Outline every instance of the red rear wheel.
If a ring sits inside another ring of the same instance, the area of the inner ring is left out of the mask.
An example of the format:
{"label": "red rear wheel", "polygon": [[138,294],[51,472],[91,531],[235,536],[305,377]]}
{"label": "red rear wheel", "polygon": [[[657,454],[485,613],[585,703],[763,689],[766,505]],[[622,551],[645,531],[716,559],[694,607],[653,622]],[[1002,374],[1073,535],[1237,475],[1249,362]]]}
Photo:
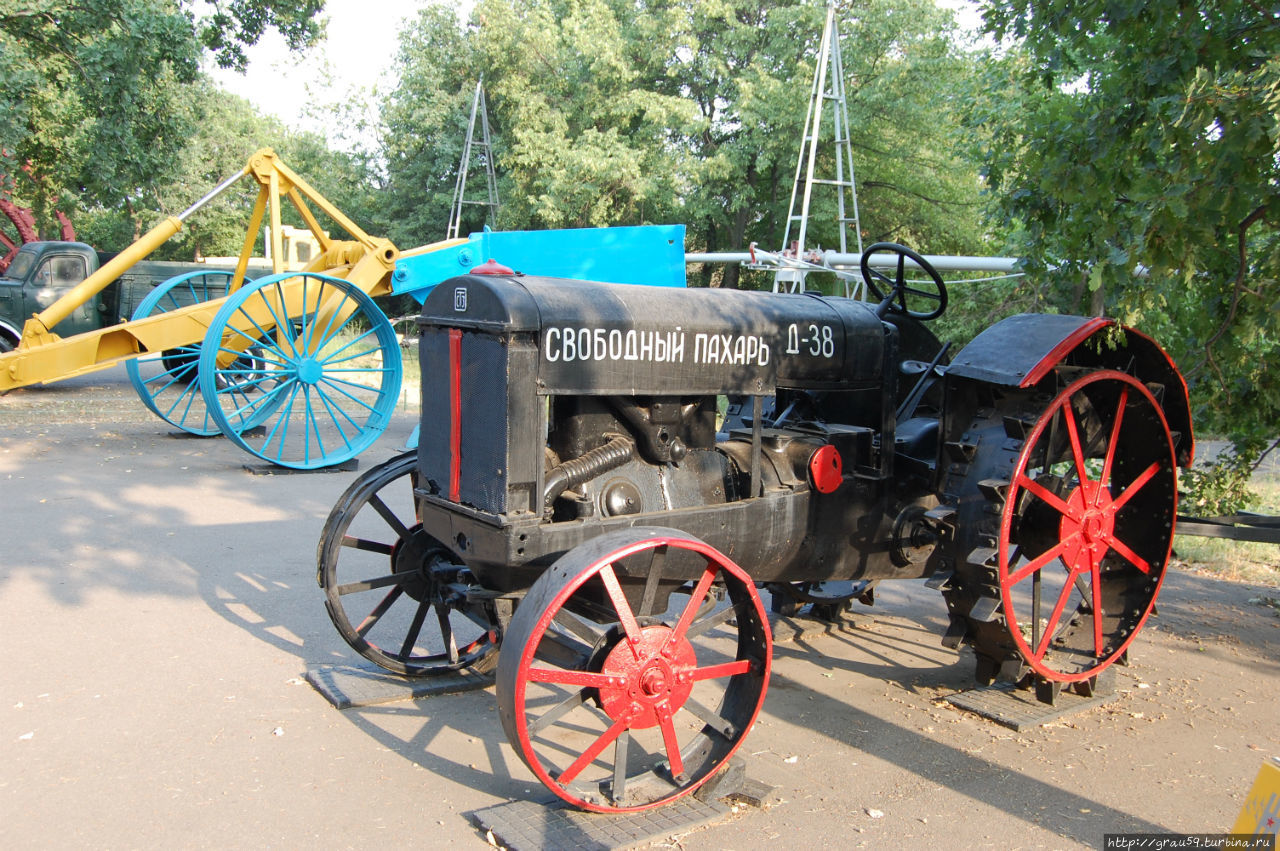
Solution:
{"label": "red rear wheel", "polygon": [[1125,373],[1103,369],[1078,378],[1059,393],[1037,418],[1016,459],[1001,519],[997,563],[1002,609],[1011,638],[1029,667],[1048,680],[1071,682],[1089,679],[1122,655],[1152,611],[1171,549],[1176,501],[1176,478],[1173,440],[1159,404],[1145,385]]}

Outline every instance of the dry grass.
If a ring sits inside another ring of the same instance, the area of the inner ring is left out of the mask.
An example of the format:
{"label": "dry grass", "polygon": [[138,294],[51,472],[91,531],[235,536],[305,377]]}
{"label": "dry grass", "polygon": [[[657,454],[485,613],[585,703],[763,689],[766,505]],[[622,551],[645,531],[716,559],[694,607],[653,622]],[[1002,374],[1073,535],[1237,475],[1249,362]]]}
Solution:
{"label": "dry grass", "polygon": [[[1175,566],[1221,579],[1280,587],[1280,545],[1180,535],[1174,538]],[[1253,487],[1261,498],[1260,504],[1251,509],[1256,513],[1272,515],[1280,514],[1280,479],[1254,480]]]}

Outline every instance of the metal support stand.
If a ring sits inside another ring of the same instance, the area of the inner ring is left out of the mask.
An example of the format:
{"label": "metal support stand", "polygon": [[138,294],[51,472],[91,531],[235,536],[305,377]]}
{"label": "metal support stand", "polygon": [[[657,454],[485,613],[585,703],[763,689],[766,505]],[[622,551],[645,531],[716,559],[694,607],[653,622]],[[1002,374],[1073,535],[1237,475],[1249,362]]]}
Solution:
{"label": "metal support stand", "polygon": [[637,813],[611,814],[590,813],[570,808],[558,799],[513,801],[475,811],[468,814],[477,827],[491,836],[490,841],[512,851],[538,851],[569,848],[602,851],[646,846],[674,834],[680,834],[723,819],[732,812],[732,802],[767,808],[776,801],[774,788],[748,778],[746,762],[735,756],[720,772],[709,780],[696,792],[665,806]]}
{"label": "metal support stand", "polygon": [[[499,207],[490,129],[487,113],[487,107],[482,81],[477,83],[473,100],[468,128],[455,186],[455,190],[446,237],[453,240],[460,237],[462,212],[463,206],[469,204],[489,207],[486,220],[496,226]],[[469,201],[465,200],[467,176],[470,169],[473,150],[478,152],[485,167],[487,183],[487,201]],[[481,142],[475,143],[474,138],[477,116],[481,117]]]}
{"label": "metal support stand", "polygon": [[[783,255],[797,262],[797,267],[780,269],[775,275],[774,292],[805,292],[807,228],[814,185],[834,186],[836,193],[840,254],[848,253],[847,231],[851,225],[855,234],[859,255],[863,250],[853,165],[847,102],[835,3],[829,3],[805,123],[805,132],[798,159],[783,243]],[[835,147],[835,178],[814,177],[823,113],[829,101],[832,105],[833,136]],[[849,280],[845,279],[846,296],[853,295]],[[800,196],[800,210],[795,209]],[[846,192],[850,203],[846,208]],[[796,228],[793,240],[793,223]]]}
{"label": "metal support stand", "polygon": [[1115,672],[1109,667],[1084,688],[1063,689],[1060,682],[1037,681],[1033,689],[1020,688],[1013,682],[998,682],[961,692],[946,698],[947,702],[959,709],[972,712],[1006,727],[1019,731],[1039,727],[1058,719],[1114,700],[1117,695],[1114,685]]}
{"label": "metal support stand", "polygon": [[320,665],[308,666],[304,678],[336,709],[342,710],[442,694],[450,694],[487,688],[493,684],[492,675],[474,673],[466,669],[435,676],[411,678],[397,676],[371,663],[362,661],[349,665]]}

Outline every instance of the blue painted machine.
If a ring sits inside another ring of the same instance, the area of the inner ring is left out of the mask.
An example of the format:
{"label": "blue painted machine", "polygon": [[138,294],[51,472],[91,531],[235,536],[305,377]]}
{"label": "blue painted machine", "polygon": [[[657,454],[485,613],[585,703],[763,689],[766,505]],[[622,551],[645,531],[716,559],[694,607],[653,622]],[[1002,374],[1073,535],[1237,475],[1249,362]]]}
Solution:
{"label": "blue painted machine", "polygon": [[519,272],[546,277],[674,287],[686,286],[684,247],[685,227],[681,224],[532,231],[495,232],[488,228],[467,238],[404,252],[397,261],[391,288],[397,294],[409,294],[421,303],[437,283],[467,272],[491,259]]}

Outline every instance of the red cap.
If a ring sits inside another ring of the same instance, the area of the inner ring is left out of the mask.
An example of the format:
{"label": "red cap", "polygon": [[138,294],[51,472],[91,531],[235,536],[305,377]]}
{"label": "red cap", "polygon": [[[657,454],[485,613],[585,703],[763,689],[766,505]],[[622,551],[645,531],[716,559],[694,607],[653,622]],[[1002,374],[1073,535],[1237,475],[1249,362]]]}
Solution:
{"label": "red cap", "polygon": [[470,274],[481,275],[514,275],[515,273],[513,269],[499,263],[493,259],[489,259],[487,262],[470,270]]}
{"label": "red cap", "polygon": [[813,486],[819,493],[829,494],[837,490],[842,482],[842,458],[834,446],[828,444],[815,451],[809,461],[809,471]]}

